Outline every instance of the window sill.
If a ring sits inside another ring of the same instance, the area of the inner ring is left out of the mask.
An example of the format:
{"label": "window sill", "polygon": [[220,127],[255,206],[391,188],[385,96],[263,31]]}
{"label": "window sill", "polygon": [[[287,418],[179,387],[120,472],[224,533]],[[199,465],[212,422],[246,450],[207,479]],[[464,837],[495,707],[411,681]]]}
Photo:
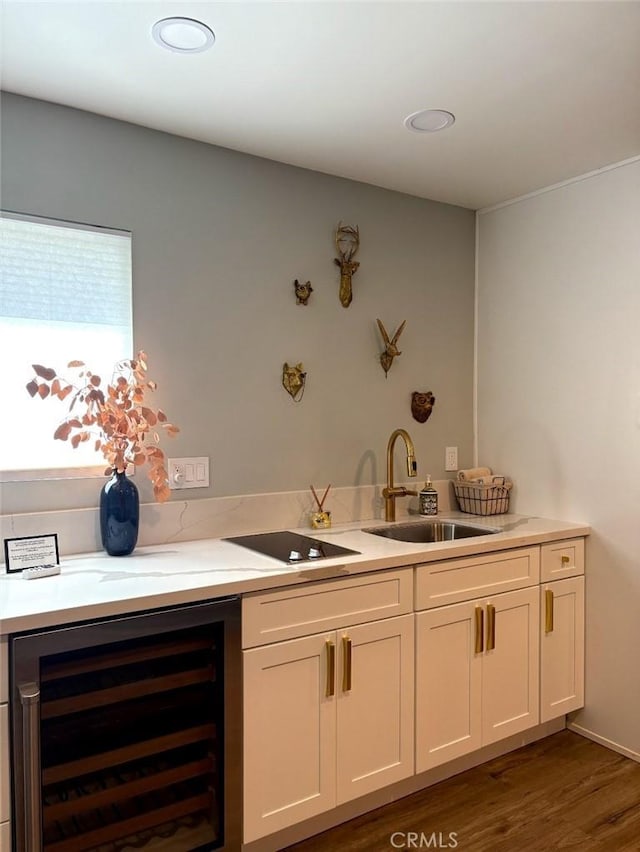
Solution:
{"label": "window sill", "polygon": [[[98,478],[105,479],[105,464],[94,466],[63,468],[20,470],[0,471],[0,483],[21,482],[51,480],[92,479]],[[126,475],[133,476],[135,470],[133,465],[129,465]]]}

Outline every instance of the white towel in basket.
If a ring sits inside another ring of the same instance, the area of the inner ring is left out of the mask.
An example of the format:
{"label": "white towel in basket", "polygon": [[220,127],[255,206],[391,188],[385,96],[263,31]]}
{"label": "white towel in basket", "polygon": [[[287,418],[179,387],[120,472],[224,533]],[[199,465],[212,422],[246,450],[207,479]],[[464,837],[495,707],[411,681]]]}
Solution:
{"label": "white towel in basket", "polygon": [[482,477],[491,477],[492,472],[490,468],[486,467],[477,467],[472,469],[460,470],[459,469],[457,478],[461,481],[472,481]]}

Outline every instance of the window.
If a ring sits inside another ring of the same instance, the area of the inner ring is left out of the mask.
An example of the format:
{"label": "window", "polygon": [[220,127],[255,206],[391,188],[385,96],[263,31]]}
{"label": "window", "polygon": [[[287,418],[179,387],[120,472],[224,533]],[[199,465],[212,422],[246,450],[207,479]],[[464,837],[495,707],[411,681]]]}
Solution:
{"label": "window", "polygon": [[109,379],[116,360],[132,357],[131,250],[131,233],[2,212],[0,219],[0,404],[1,415],[0,468],[4,480],[61,474],[61,469],[98,466],[102,472],[105,461],[90,441],[74,450],[69,443],[53,440],[53,432],[68,413],[68,400],[30,398],[24,386],[33,377],[32,363],[52,367],[61,375],[73,380],[76,374],[66,369],[68,361],[83,360],[93,372]]}

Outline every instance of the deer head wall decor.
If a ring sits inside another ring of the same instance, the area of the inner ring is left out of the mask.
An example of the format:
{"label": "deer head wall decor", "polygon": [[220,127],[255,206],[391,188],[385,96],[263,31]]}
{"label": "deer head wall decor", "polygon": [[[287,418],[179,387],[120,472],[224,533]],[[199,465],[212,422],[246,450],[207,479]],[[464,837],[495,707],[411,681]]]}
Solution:
{"label": "deer head wall decor", "polygon": [[380,356],[380,362],[385,372],[385,377],[389,370],[395,357],[403,353],[397,348],[397,342],[406,324],[406,320],[402,322],[391,340],[381,320],[377,318],[377,323],[384,341],[385,347],[384,351]]}
{"label": "deer head wall decor", "polygon": [[360,263],[352,260],[359,247],[359,230],[358,226],[343,225],[341,221],[336,228],[335,243],[340,258],[334,258],[334,263],[340,267],[340,282],[339,297],[341,303],[345,308],[349,306],[352,300],[352,277],[359,267]]}

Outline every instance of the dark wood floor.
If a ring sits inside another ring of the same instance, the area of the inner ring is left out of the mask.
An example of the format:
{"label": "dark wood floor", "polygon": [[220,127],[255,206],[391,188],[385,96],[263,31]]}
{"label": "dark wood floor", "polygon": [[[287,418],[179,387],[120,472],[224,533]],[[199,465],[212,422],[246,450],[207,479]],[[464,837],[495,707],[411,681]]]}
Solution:
{"label": "dark wood floor", "polygon": [[551,852],[555,850],[578,850],[584,852],[640,852],[640,764],[568,731],[557,734],[459,775],[446,781],[288,848],[288,852],[391,852],[395,849],[430,849],[455,848],[461,852]]}

